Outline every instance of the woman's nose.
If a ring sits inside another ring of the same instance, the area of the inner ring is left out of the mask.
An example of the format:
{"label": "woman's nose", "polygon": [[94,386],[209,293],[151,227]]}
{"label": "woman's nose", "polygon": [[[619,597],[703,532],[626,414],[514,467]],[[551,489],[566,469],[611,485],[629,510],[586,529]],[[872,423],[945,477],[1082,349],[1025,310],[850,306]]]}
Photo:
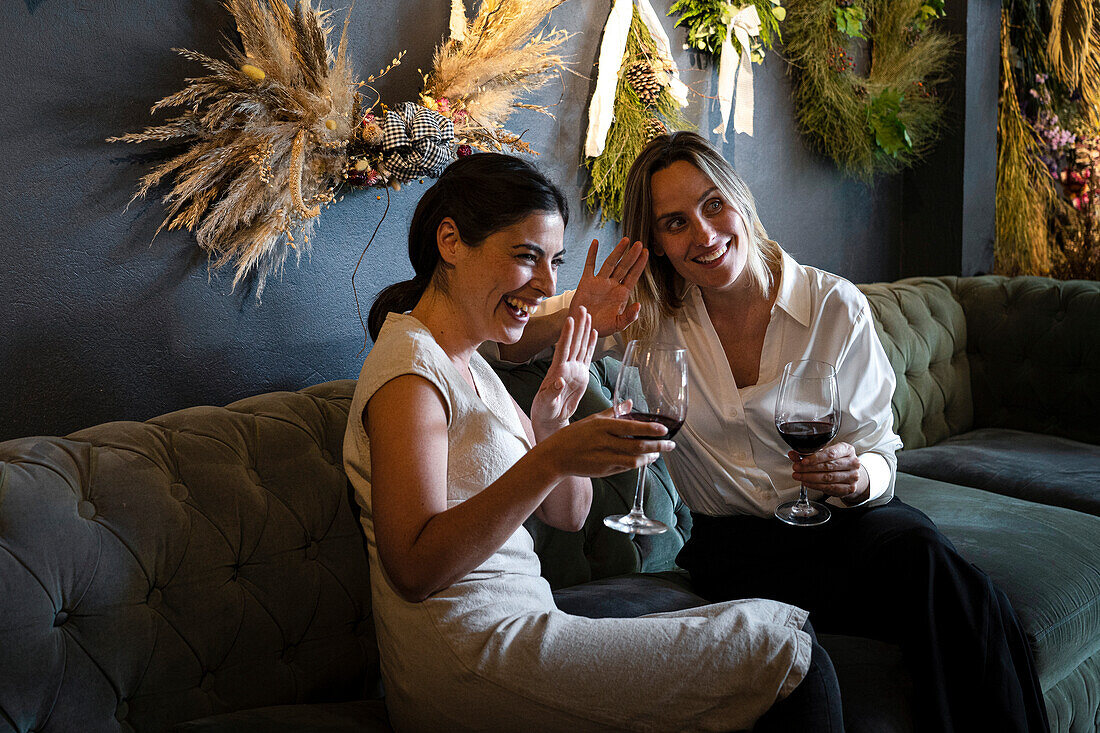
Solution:
{"label": "woman's nose", "polygon": [[693,232],[696,243],[703,246],[709,245],[714,238],[716,231],[710,222],[706,218],[699,217],[694,220],[693,227]]}
{"label": "woman's nose", "polygon": [[556,273],[552,265],[548,262],[544,262],[537,268],[532,284],[540,294],[545,297],[550,297],[555,294],[556,286]]}

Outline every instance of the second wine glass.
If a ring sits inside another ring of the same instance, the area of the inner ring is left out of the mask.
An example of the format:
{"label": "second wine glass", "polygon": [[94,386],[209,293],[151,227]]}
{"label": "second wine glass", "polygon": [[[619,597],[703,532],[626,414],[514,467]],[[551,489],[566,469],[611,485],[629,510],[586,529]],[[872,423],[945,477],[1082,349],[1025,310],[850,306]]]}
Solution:
{"label": "second wine glass", "polygon": [[[630,411],[619,416],[643,422],[657,422],[668,428],[668,433],[659,439],[672,439],[684,422],[687,409],[687,366],[685,349],[665,344],[642,343],[636,340],[628,342],[622,366],[616,381],[614,404],[618,406],[631,399]],[[645,535],[663,533],[669,529],[665,524],[645,516],[643,504],[646,472],[646,465],[639,469],[633,508],[628,514],[607,516],[604,520],[606,526],[622,532]]]}
{"label": "second wine glass", "polygon": [[[831,364],[810,360],[788,362],[784,370],[775,409],[775,425],[782,439],[802,457],[809,456],[828,445],[837,434],[841,418],[839,397],[835,369]],[[798,501],[783,503],[776,508],[775,516],[783,522],[798,526],[813,526],[828,521],[831,515],[829,508],[822,503],[809,501],[805,486],[801,484]]]}

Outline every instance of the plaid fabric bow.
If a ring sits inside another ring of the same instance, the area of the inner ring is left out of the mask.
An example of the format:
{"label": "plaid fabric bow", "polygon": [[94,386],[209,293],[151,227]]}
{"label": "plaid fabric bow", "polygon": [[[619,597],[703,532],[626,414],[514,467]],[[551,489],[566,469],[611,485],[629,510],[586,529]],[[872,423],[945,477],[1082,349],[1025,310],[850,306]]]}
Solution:
{"label": "plaid fabric bow", "polygon": [[384,135],[382,145],[386,164],[395,178],[406,181],[423,176],[437,177],[449,163],[455,159],[453,148],[454,132],[451,120],[423,106],[409,102],[403,102],[386,111],[382,126]]}

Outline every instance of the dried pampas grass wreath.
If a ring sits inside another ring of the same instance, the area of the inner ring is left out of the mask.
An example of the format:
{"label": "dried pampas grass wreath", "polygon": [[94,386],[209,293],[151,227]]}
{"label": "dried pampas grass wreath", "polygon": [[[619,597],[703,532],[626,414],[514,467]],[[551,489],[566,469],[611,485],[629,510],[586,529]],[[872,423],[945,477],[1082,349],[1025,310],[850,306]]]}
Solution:
{"label": "dried pampas grass wreath", "polygon": [[157,186],[170,186],[163,198],[167,213],[159,228],[190,230],[216,270],[229,264],[234,270],[233,288],[254,275],[258,301],[269,276],[280,273],[291,251],[297,260],[310,248],[312,231],[322,211],[335,200],[342,187],[399,187],[402,182],[438,175],[454,158],[482,149],[532,153],[530,145],[504,127],[514,108],[547,110],[519,101],[564,67],[556,48],[569,36],[564,30],[539,31],[550,12],[565,0],[483,0],[474,18],[468,19],[461,0],[452,0],[449,37],[440,44],[416,100],[383,104],[371,84],[403,60],[402,51],[379,73],[358,80],[347,52],[351,10],[343,21],[338,41],[332,46],[332,14],[305,0],[288,7],[284,0],[223,0],[239,32],[240,46],[228,46],[223,60],[179,48],[176,52],[206,69],[203,76],[187,79],[184,88],[154,104],[150,113],[175,113],[173,117],[139,132],[108,138],[115,143],[175,142],[182,150],[143,175],[134,199],[144,197]]}

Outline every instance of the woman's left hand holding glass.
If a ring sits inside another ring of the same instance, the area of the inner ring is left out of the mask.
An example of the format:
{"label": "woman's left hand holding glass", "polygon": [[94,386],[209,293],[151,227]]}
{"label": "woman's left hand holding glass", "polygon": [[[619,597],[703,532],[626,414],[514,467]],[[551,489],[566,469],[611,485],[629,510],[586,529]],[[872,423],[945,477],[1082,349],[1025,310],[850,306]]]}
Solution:
{"label": "woman's left hand holding glass", "polygon": [[568,316],[555,347],[551,365],[532,403],[531,410],[532,429],[538,442],[568,424],[589,384],[589,366],[595,351],[598,336],[592,325],[592,318],[585,308],[580,307],[576,317]]}
{"label": "woman's left hand holding glass", "polygon": [[861,469],[860,461],[853,445],[843,442],[839,442],[803,458],[793,450],[787,453],[793,464],[792,473],[793,479],[800,482],[809,490],[815,490],[840,499],[847,504],[859,504],[866,496],[869,482],[866,472]]}

